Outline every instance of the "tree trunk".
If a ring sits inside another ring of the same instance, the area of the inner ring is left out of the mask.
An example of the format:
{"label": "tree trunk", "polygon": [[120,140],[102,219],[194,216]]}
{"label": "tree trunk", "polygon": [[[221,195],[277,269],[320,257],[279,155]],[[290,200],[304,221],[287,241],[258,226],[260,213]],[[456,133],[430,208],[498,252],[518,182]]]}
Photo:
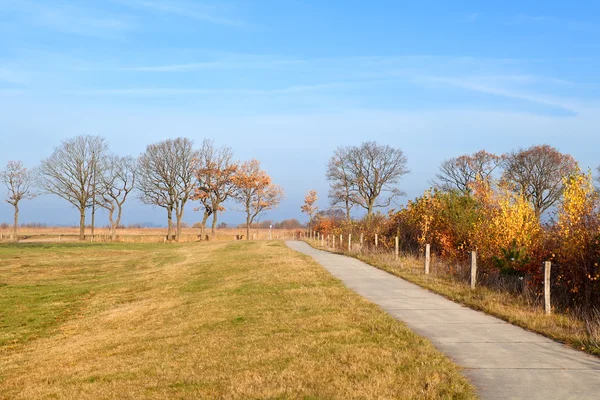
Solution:
{"label": "tree trunk", "polygon": [[116,238],[116,227],[117,225],[113,219],[114,210],[112,209],[113,208],[109,209],[109,220],[111,227],[111,241],[113,241],[114,242]]}
{"label": "tree trunk", "polygon": [[172,227],[173,223],[172,218],[173,209],[171,207],[167,207],[168,219],[168,228],[167,239],[170,240],[171,240],[172,232]]}
{"label": "tree trunk", "polygon": [[[179,242],[181,238],[181,221],[182,215],[179,214],[181,213],[177,213],[176,230],[176,241]],[[182,212],[181,214],[183,214]]]}
{"label": "tree trunk", "polygon": [[370,201],[368,204],[367,215],[367,219],[370,220],[373,214],[373,205]]}
{"label": "tree trunk", "polygon": [[346,218],[347,222],[350,222],[350,203],[348,199],[345,200],[346,212]]}
{"label": "tree trunk", "polygon": [[96,208],[95,201],[94,201],[92,206],[91,219],[91,231],[92,239],[94,235],[95,221],[95,216]]}
{"label": "tree trunk", "polygon": [[218,212],[219,211],[215,211],[213,214],[213,217],[211,231],[211,237],[214,239],[216,235],[217,218]]}
{"label": "tree trunk", "polygon": [[247,214],[246,227],[246,240],[250,240],[250,232],[251,220],[250,213]]}
{"label": "tree trunk", "polygon": [[201,238],[203,241],[205,237],[205,233],[206,225],[208,219],[211,214],[205,209],[201,225]]}
{"label": "tree trunk", "polygon": [[81,206],[80,211],[80,225],[79,240],[84,241],[85,239],[85,206]]}
{"label": "tree trunk", "polygon": [[18,240],[18,222],[19,210],[18,205],[15,205],[14,208],[15,208],[14,215],[14,220],[13,235],[13,239],[16,243]]}

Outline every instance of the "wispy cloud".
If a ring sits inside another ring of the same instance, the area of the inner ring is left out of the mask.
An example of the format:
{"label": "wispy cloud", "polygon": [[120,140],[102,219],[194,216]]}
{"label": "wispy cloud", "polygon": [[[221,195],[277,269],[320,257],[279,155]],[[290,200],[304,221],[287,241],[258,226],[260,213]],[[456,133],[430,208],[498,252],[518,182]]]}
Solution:
{"label": "wispy cloud", "polygon": [[522,100],[542,105],[560,108],[573,112],[577,112],[579,107],[576,101],[572,101],[566,98],[547,95],[543,95],[521,89],[498,84],[501,79],[497,77],[491,79],[487,79],[480,77],[456,77],[431,76],[422,78],[430,82],[444,84],[472,91],[514,99]]}
{"label": "wispy cloud", "polygon": [[135,18],[128,16],[115,14],[107,11],[65,3],[55,5],[42,2],[23,1],[3,3],[3,12],[11,12],[24,23],[52,30],[61,33],[92,37],[112,38],[117,37],[134,28],[135,24]]}
{"label": "wispy cloud", "polygon": [[141,96],[169,96],[214,94],[229,95],[259,95],[296,94],[321,91],[322,90],[345,87],[354,84],[353,82],[338,81],[340,82],[331,82],[308,85],[299,85],[270,89],[221,88],[167,88],[163,87],[100,89],[96,90],[73,92],[77,94],[108,95]]}
{"label": "wispy cloud", "polygon": [[223,10],[224,7],[210,6],[198,2],[184,1],[148,0],[113,0],[131,7],[142,8],[157,13],[174,15],[179,17],[192,19],[213,24],[241,28],[256,28],[257,26],[249,23],[239,18],[229,16]]}

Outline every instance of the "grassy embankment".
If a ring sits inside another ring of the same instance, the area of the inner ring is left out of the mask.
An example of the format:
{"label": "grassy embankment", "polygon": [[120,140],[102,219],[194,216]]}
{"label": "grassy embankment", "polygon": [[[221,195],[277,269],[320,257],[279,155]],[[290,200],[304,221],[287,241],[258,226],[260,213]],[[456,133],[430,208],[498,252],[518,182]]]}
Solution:
{"label": "grassy embankment", "polygon": [[126,244],[0,245],[0,398],[21,399],[50,398],[72,399],[125,398],[309,398],[474,398],[473,391],[456,366],[423,339],[373,305],[347,289],[308,258],[291,251],[280,242],[215,242],[211,243],[162,245]]}
{"label": "grassy embankment", "polygon": [[[383,253],[366,253],[342,251],[338,249],[335,253],[348,255],[359,259],[369,264],[393,274],[471,308],[482,311],[516,325],[569,345],[576,349],[581,350],[593,355],[600,356],[600,321],[591,320],[568,314],[556,312],[549,316],[545,314],[539,301],[534,301],[528,296],[523,296],[503,291],[494,290],[481,286],[472,291],[467,281],[457,279],[454,275],[443,273],[447,268],[440,262],[433,259],[429,276],[424,274],[423,260],[410,255],[400,255],[397,261],[391,252]],[[308,243],[319,249],[332,250],[321,246],[318,242],[309,240]]]}

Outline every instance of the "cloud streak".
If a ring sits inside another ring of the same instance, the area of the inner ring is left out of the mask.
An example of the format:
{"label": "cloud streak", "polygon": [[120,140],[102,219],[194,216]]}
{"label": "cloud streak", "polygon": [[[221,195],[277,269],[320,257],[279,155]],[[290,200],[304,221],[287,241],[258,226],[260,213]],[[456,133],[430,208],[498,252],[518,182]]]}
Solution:
{"label": "cloud streak", "polygon": [[257,26],[246,22],[240,19],[226,16],[216,7],[211,7],[194,2],[186,1],[145,0],[116,0],[121,4],[162,14],[168,14],[188,19],[191,19],[212,24],[237,28],[250,29],[257,28]]}
{"label": "cloud streak", "polygon": [[23,23],[51,30],[59,33],[91,37],[110,38],[120,37],[126,32],[131,31],[135,26],[135,18],[91,8],[78,6],[66,3],[55,5],[49,5],[42,2],[34,2],[24,0],[17,2],[10,2],[3,4],[5,12],[11,12]]}

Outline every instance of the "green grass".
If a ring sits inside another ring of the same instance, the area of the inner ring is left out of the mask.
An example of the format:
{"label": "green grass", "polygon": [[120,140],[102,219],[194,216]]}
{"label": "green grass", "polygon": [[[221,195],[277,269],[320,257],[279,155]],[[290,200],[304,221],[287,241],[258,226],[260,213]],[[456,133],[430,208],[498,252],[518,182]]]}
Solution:
{"label": "green grass", "polygon": [[190,398],[354,399],[377,398],[475,398],[473,389],[451,362],[428,343],[375,306],[350,291],[310,259],[292,251],[279,242],[232,242],[216,243],[159,245],[129,244],[0,245],[0,398],[20,399],[51,398],[71,399],[100,398]]}

